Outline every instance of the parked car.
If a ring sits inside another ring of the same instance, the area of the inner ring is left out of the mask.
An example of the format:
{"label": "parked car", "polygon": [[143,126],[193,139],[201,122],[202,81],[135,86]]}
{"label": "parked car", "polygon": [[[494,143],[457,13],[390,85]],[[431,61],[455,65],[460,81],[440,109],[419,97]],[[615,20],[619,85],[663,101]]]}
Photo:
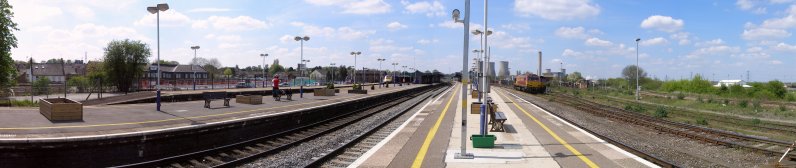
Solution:
{"label": "parked car", "polygon": [[279,86],[284,87],[289,87],[289,84],[287,82],[283,82],[279,84]]}
{"label": "parked car", "polygon": [[236,88],[253,88],[253,85],[250,83],[240,82],[236,84],[235,87]]}

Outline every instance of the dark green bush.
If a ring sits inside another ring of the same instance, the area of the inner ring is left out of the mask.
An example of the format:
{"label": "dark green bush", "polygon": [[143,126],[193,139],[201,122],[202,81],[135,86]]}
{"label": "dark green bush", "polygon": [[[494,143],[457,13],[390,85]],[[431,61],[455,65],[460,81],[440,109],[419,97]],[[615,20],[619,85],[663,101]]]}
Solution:
{"label": "dark green bush", "polygon": [[755,125],[761,124],[761,120],[756,118],[752,120],[751,123]]}
{"label": "dark green bush", "polygon": [[647,110],[642,106],[638,104],[627,104],[624,109],[628,111],[639,112],[643,112]]}
{"label": "dark green bush", "polygon": [[678,93],[677,95],[677,99],[682,100],[684,100],[685,96],[686,95],[682,93]]}
{"label": "dark green bush", "polygon": [[700,117],[696,119],[696,123],[700,125],[708,125],[708,123],[706,119],[701,117]]}
{"label": "dark green bush", "polygon": [[784,105],[779,105],[779,110],[782,111],[787,111],[787,107]]}
{"label": "dark green bush", "polygon": [[658,118],[663,118],[668,117],[668,112],[666,108],[662,106],[661,106],[657,108],[655,112],[654,116]]}
{"label": "dark green bush", "polygon": [[753,107],[756,109],[760,109],[761,107],[761,102],[758,100],[754,100],[753,103]]}
{"label": "dark green bush", "polygon": [[740,107],[745,108],[748,106],[748,101],[746,100],[741,100],[738,104]]}

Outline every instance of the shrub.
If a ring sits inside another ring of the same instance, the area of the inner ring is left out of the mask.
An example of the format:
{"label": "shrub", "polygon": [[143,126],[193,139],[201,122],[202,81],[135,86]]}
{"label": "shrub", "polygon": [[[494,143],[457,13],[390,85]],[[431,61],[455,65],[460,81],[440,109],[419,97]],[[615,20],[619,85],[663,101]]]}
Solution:
{"label": "shrub", "polygon": [[753,102],[753,106],[756,110],[757,109],[761,108],[761,102],[758,100],[754,100]]}
{"label": "shrub", "polygon": [[49,79],[45,77],[42,77],[33,82],[33,93],[36,94],[45,94],[49,93],[49,85],[50,81]]}
{"label": "shrub", "polygon": [[702,97],[697,97],[697,101],[701,103],[704,103],[704,101]]}
{"label": "shrub", "polygon": [[331,83],[327,83],[326,85],[326,89],[334,89],[335,88],[333,83],[329,82]]}
{"label": "shrub", "polygon": [[351,86],[352,89],[357,90],[362,90],[362,85],[358,84],[355,83],[353,86]]}
{"label": "shrub", "polygon": [[38,107],[38,103],[33,101],[27,100],[28,99],[24,100],[11,100],[11,106],[18,107]]}
{"label": "shrub", "polygon": [[708,123],[706,119],[701,117],[700,117],[696,119],[696,123],[700,125],[708,125]]}
{"label": "shrub", "polygon": [[761,120],[756,118],[752,120],[751,123],[755,125],[761,124]]}
{"label": "shrub", "polygon": [[639,112],[643,112],[647,110],[642,106],[637,104],[636,104],[627,104],[624,109],[628,111]]}
{"label": "shrub", "polygon": [[712,98],[708,98],[707,101],[707,103],[714,103],[714,100]]}
{"label": "shrub", "polygon": [[684,100],[685,96],[686,95],[682,93],[678,93],[677,95],[677,99],[682,100]]}
{"label": "shrub", "polygon": [[723,104],[729,104],[729,100],[728,99],[724,99],[723,102]]}
{"label": "shrub", "polygon": [[746,100],[741,100],[738,104],[740,107],[745,108],[748,106],[748,101]]}
{"label": "shrub", "polygon": [[794,93],[790,93],[792,94],[789,94],[786,96],[786,100],[789,101],[796,101],[796,94]]}
{"label": "shrub", "polygon": [[662,106],[661,106],[657,108],[655,112],[654,116],[658,118],[663,118],[668,117],[668,112],[666,108]]}
{"label": "shrub", "polygon": [[782,111],[787,111],[787,107],[786,106],[781,104],[780,106],[779,104],[779,110]]}

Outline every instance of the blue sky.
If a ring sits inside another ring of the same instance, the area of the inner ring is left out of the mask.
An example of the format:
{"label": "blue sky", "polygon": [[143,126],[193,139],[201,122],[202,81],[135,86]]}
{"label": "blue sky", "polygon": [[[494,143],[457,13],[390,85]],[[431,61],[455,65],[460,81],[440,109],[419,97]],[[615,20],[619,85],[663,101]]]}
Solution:
{"label": "blue sky", "polygon": [[[489,29],[496,32],[489,37],[493,61],[509,61],[511,70],[536,71],[536,51],[544,52],[543,68],[559,69],[561,61],[568,72],[578,71],[591,78],[617,77],[624,66],[635,63],[636,45],[635,38],[640,38],[641,67],[657,78],[681,79],[697,73],[716,79],[745,79],[746,70],[751,71],[751,81],[776,80],[796,81],[792,66],[796,60],[796,40],[791,36],[796,26],[796,0],[685,0],[663,1],[521,0],[497,0],[489,3]],[[188,63],[193,56],[190,46],[199,45],[198,57],[218,58],[225,66],[253,66],[262,64],[261,53],[268,53],[267,63],[276,58],[284,65],[295,66],[299,60],[299,43],[292,39],[295,35],[310,36],[304,47],[304,59],[312,60],[308,66],[354,65],[350,51],[363,51],[357,62],[358,67],[378,68],[377,58],[387,58],[381,67],[388,68],[394,62],[424,70],[457,71],[461,69],[463,25],[451,22],[450,11],[464,8],[464,1],[407,0],[395,1],[383,0],[223,1],[198,0],[194,1],[165,1],[172,9],[161,14],[161,59]],[[103,47],[111,40],[128,38],[148,43],[153,50],[153,60],[156,52],[156,37],[155,16],[146,12],[145,8],[164,1],[111,1],[95,0],[73,1],[11,0],[20,31],[16,32],[20,47],[12,50],[14,59],[23,60],[31,56],[38,61],[53,58],[82,59],[86,52],[90,61],[102,58]],[[483,29],[483,1],[472,1],[471,28]],[[480,47],[478,38],[470,36],[470,50]]]}

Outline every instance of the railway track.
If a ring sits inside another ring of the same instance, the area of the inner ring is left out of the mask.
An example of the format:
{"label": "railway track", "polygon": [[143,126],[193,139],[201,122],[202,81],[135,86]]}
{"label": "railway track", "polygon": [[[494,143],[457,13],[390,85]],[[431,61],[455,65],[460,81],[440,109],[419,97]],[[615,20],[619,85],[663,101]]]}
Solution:
{"label": "railway track", "polygon": [[[301,127],[275,134],[233,144],[223,146],[201,151],[156,160],[126,165],[116,167],[172,167],[177,168],[200,167],[231,167],[240,166],[271,155],[275,155],[292,148],[301,148],[300,144],[324,137],[335,131],[344,129],[349,125],[357,122],[394,107],[408,104],[413,107],[432,95],[428,92],[423,93],[417,93],[395,99],[391,101],[370,105],[360,109],[353,110],[345,115],[306,125]],[[363,137],[370,134],[384,124],[380,124],[366,131],[361,131],[360,137],[353,137],[351,141],[343,144],[339,144],[340,148],[349,146]],[[316,160],[326,159],[329,155],[336,154],[335,150],[330,152],[313,154]],[[293,166],[302,167],[309,166],[320,161],[312,161],[312,164],[304,165],[295,165]],[[393,119],[384,120],[385,124]],[[442,89],[437,88],[437,92]]]}
{"label": "railway track", "polygon": [[[703,113],[697,114],[688,109],[681,108],[668,106],[667,108],[673,108],[680,109],[684,112],[677,112],[676,115],[681,115],[686,117],[691,118],[703,117],[712,121],[725,123],[728,124],[739,125],[756,129],[758,130],[773,131],[779,132],[785,134],[792,134],[796,135],[796,125],[789,124],[770,121],[759,121],[756,123],[750,119],[745,119],[733,116],[707,113]],[[607,97],[608,101],[615,102],[621,104],[628,104],[630,103],[642,105],[646,107],[651,107],[662,106],[649,103],[644,103],[634,102],[630,100],[625,100],[611,97]]]}
{"label": "railway track", "polygon": [[[609,106],[600,104],[575,97],[559,94],[558,97],[544,96],[551,100],[595,115],[638,125],[679,136],[733,148],[747,149],[767,154],[781,156],[787,148],[791,146],[791,143],[787,142],[758,137],[749,136],[732,132],[720,130],[699,126],[671,121],[624,110]],[[789,160],[796,160],[796,154],[791,153],[785,157]]]}

